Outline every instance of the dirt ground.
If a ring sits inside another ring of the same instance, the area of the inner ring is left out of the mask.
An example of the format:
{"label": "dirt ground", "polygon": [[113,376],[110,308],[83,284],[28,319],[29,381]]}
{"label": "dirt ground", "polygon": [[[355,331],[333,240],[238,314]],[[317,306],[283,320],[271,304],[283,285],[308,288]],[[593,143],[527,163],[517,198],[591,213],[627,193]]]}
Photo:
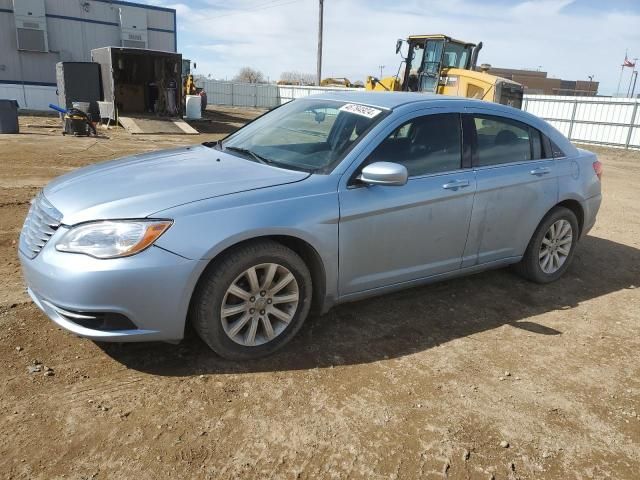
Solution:
{"label": "dirt ground", "polygon": [[[107,131],[108,139],[62,137],[55,117],[20,117],[21,134],[0,136],[0,477],[53,479],[160,478],[302,478],[416,479],[421,478],[488,479],[640,479],[640,152],[596,148],[604,165],[604,199],[596,227],[579,246],[573,266],[558,283],[542,286],[527,283],[504,269],[341,306],[324,316],[310,319],[296,339],[277,355],[256,362],[236,363],[220,360],[191,332],[180,345],[156,344],[99,345],[61,331],[27,299],[22,282],[16,243],[29,201],[49,179],[80,166],[128,154],[220,138],[258,112],[226,108],[198,126],[211,133],[198,136],[131,136],[120,130]],[[35,360],[44,364],[40,372],[28,373]]]}

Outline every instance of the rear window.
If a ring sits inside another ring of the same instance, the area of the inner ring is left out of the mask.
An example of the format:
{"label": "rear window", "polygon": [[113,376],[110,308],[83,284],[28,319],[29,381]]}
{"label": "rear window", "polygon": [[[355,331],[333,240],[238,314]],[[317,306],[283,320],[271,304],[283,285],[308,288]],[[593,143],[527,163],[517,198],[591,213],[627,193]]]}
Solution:
{"label": "rear window", "polygon": [[[506,163],[528,161],[532,159],[531,136],[531,129],[528,125],[507,118],[482,115],[484,116],[474,116],[474,121],[477,134],[477,165],[482,166],[498,165]],[[540,140],[538,136],[538,145]]]}

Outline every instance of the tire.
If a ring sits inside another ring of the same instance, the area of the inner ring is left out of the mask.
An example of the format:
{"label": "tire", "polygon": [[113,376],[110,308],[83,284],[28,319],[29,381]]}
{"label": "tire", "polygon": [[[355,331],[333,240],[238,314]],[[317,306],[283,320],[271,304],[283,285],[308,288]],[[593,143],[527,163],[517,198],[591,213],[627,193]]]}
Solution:
{"label": "tire", "polygon": [[[568,268],[573,258],[580,232],[577,218],[572,211],[564,207],[555,207],[543,218],[531,239],[522,260],[513,267],[516,273],[533,282],[543,284],[552,282],[561,277]],[[552,226],[563,226],[557,231],[563,231],[567,223],[571,228],[570,234],[570,242],[566,236],[553,242],[550,230]],[[568,252],[558,269],[556,258],[560,259],[567,245],[570,245]],[[555,245],[556,257],[551,254],[550,264],[546,263],[546,272],[543,266],[548,256],[544,252],[552,252]],[[543,252],[543,240],[545,243]]]}
{"label": "tire", "polygon": [[[312,299],[312,282],[309,270],[303,260],[292,250],[272,240],[261,240],[244,244],[234,248],[212,263],[205,271],[195,291],[190,310],[191,323],[202,340],[215,352],[222,357],[232,360],[245,360],[259,358],[275,352],[292,339],[302,326],[309,312]],[[288,281],[284,287],[278,287]]]}

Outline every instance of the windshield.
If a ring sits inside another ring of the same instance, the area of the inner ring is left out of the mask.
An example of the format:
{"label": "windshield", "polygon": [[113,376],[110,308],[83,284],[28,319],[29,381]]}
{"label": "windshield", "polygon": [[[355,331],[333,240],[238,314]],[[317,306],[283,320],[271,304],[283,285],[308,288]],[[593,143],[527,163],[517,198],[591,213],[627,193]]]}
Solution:
{"label": "windshield", "polygon": [[326,100],[305,99],[290,102],[264,115],[232,135],[222,142],[221,148],[229,153],[255,161],[272,164],[279,167],[309,171],[320,171],[338,163],[369,129],[385,116],[386,111],[378,108],[351,103]]}

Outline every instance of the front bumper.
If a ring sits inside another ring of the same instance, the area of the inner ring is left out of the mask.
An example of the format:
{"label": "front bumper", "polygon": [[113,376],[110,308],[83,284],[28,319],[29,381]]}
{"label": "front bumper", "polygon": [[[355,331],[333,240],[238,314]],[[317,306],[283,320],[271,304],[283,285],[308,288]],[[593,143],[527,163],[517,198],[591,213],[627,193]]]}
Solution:
{"label": "front bumper", "polygon": [[[34,259],[28,259],[21,251],[19,255],[29,294],[38,307],[59,326],[77,335],[99,341],[127,342],[136,341],[176,341],[182,339],[191,293],[207,262],[200,260],[189,260],[157,247],[152,247],[132,257],[105,260],[97,259],[85,255],[57,252],[54,237]],[[86,319],[107,317],[125,319],[118,328],[118,321],[108,328],[104,328],[105,322],[92,323]]]}

